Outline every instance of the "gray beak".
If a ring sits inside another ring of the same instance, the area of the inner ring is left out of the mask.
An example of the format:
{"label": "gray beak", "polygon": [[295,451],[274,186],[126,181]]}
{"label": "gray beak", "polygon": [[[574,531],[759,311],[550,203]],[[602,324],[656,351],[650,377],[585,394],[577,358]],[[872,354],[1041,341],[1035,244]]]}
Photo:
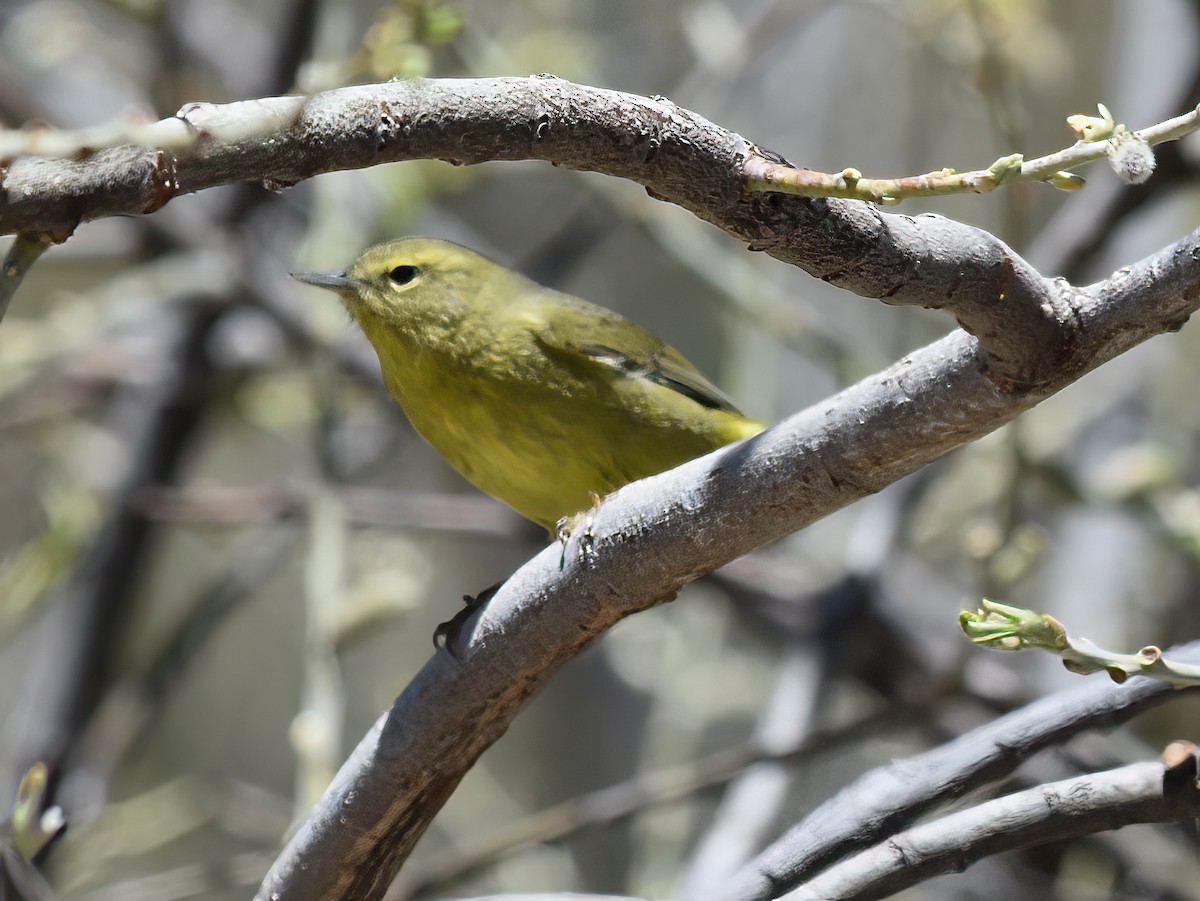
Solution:
{"label": "gray beak", "polygon": [[303,283],[322,288],[335,291],[348,291],[356,289],[359,284],[358,280],[350,278],[343,272],[334,272],[330,273],[291,273],[291,277]]}

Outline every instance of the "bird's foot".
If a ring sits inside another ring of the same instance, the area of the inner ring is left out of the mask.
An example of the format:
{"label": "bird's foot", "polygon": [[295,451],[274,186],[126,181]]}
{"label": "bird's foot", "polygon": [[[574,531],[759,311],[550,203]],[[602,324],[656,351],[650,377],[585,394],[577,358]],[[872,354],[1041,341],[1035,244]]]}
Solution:
{"label": "bird's foot", "polygon": [[463,627],[470,618],[485,607],[487,603],[504,583],[499,582],[474,595],[463,595],[464,607],[449,620],[438,624],[433,634],[433,641],[435,649],[445,648],[455,660],[462,661],[456,649]]}
{"label": "bird's foot", "polygon": [[591,493],[592,503],[588,508],[560,519],[556,525],[555,539],[561,546],[560,571],[565,568],[567,550],[573,536],[578,536],[578,553],[581,558],[591,557],[594,544],[592,529],[595,510],[602,499],[599,495]]}

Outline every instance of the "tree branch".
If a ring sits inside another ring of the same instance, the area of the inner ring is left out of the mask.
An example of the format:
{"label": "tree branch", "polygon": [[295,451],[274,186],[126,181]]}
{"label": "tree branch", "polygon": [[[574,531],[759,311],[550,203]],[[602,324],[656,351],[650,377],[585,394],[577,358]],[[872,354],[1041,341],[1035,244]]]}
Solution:
{"label": "tree branch", "polygon": [[281,189],[319,173],[411,159],[443,159],[461,165],[497,160],[535,159],[574,169],[597,171],[642,183],[652,196],[675,203],[750,245],[840,287],[893,304],[912,304],[948,310],[981,342],[990,377],[1007,389],[1039,388],[1052,380],[1072,351],[1072,306],[1080,301],[1069,284],[1044,279],[1003,243],[980,230],[936,216],[911,217],[884,213],[861,202],[810,199],[749,189],[746,166],[765,158],[752,142],[662,98],[648,98],[537,76],[524,78],[414,80],[344,88],[308,97],[278,97],[219,105],[192,103],[172,118],[137,129],[137,138],[161,132],[163,146],[80,146],[74,159],[19,156],[0,172],[0,232],[25,231],[62,235],[84,221],[104,216],[153,212],[176,196],[235,181],[250,181]]}

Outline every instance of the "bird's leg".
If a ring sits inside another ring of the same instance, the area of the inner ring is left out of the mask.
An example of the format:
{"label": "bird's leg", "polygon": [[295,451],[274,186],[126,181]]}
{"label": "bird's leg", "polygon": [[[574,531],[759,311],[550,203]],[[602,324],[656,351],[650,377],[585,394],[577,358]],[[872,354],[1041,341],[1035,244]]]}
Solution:
{"label": "bird's leg", "polygon": [[463,595],[464,607],[449,620],[441,623],[437,626],[433,634],[433,641],[435,649],[445,648],[456,660],[460,659],[454,649],[454,645],[458,639],[460,631],[470,617],[483,608],[504,583],[503,579],[474,595]]}
{"label": "bird's leg", "polygon": [[594,492],[590,492],[591,502],[589,507],[570,515],[562,517],[556,524],[555,533],[555,540],[561,544],[560,571],[565,567],[566,555],[571,536],[575,533],[577,529],[582,529],[579,538],[579,553],[582,558],[590,556],[593,546],[592,525],[595,511],[603,498]]}

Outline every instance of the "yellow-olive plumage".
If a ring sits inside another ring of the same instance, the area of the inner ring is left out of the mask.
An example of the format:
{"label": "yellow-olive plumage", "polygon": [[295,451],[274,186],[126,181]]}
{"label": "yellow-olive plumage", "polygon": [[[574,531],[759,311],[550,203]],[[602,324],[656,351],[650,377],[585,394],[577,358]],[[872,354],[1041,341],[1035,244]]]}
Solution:
{"label": "yellow-olive plumage", "polygon": [[622,485],[665,470],[738,439],[758,433],[765,424],[747,418],[680,353],[620,315],[540,285],[461,246],[434,239],[409,238],[368,248],[344,273],[295,275],[303,282],[336,291],[378,354],[386,385],[418,431],[468,480],[548,530]]}

